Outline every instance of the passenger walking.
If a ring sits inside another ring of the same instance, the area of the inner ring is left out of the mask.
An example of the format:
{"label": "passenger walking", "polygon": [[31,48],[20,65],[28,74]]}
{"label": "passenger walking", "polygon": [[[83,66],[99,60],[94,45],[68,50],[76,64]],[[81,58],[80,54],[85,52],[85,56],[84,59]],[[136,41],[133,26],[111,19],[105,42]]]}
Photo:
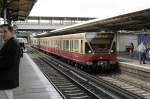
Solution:
{"label": "passenger walking", "polygon": [[140,65],[143,61],[143,64],[147,64],[145,63],[146,55],[146,48],[144,44],[143,43],[142,41],[141,43],[138,47],[139,59]]}
{"label": "passenger walking", "polygon": [[130,57],[133,57],[134,49],[134,45],[131,41],[130,48]]}
{"label": "passenger walking", "polygon": [[23,57],[23,52],[24,54],[25,47],[23,42],[20,42],[22,43],[18,43],[20,44],[21,52],[21,57]]}
{"label": "passenger walking", "polygon": [[20,46],[18,42],[12,37],[13,29],[10,25],[6,24],[2,24],[4,25],[0,25],[0,33],[2,33],[3,37],[3,39],[5,42],[1,50],[0,51],[0,99],[13,99],[13,89],[19,86],[19,71],[20,55]]}

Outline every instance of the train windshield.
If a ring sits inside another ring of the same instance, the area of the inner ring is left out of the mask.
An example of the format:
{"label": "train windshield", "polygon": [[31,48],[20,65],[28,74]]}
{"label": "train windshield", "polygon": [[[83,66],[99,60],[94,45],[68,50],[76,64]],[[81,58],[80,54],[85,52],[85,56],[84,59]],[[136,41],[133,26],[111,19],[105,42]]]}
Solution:
{"label": "train windshield", "polygon": [[96,53],[106,53],[104,52],[108,53],[111,47],[111,46],[113,39],[114,36],[113,33],[105,33],[93,32],[89,32],[91,33],[86,33],[86,37],[87,41],[89,44],[89,45],[95,54]]}

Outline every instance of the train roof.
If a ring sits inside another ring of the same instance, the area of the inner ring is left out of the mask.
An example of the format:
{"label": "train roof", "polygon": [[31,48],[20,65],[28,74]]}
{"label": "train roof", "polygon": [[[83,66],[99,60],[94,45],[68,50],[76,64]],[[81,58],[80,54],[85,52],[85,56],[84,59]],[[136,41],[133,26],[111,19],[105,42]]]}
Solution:
{"label": "train roof", "polygon": [[71,39],[69,38],[76,39],[80,39],[85,37],[85,33],[78,33],[76,34],[61,35],[57,35],[50,37],[52,36],[48,37],[43,37],[43,39],[51,38],[51,39],[55,38],[53,39],[57,38],[58,39],[64,38],[68,39],[66,38]]}

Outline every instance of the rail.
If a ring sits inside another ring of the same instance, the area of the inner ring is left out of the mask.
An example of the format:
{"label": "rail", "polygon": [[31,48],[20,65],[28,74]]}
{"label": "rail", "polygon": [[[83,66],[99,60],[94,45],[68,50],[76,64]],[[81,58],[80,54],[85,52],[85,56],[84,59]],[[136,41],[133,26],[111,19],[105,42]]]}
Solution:
{"label": "rail", "polygon": [[122,98],[131,99],[142,99],[144,98],[121,88],[112,84],[107,81],[98,79],[95,77],[89,74],[79,70],[80,69],[76,69],[71,66],[60,61],[54,58],[44,54],[42,54],[40,58],[41,59],[49,65],[52,65],[53,63],[53,67],[58,68],[56,69],[60,71],[75,82],[79,84],[83,88],[87,90],[94,95],[96,96],[94,97],[102,98],[106,97],[118,99]]}

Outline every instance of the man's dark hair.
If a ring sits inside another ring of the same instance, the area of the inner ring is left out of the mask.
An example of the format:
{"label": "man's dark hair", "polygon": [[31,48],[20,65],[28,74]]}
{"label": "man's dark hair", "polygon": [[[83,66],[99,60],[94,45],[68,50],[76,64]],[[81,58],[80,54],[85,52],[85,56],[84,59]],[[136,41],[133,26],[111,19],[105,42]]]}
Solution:
{"label": "man's dark hair", "polygon": [[13,27],[8,24],[3,24],[1,25],[0,26],[1,27],[5,27],[9,30],[7,31],[13,32]]}

